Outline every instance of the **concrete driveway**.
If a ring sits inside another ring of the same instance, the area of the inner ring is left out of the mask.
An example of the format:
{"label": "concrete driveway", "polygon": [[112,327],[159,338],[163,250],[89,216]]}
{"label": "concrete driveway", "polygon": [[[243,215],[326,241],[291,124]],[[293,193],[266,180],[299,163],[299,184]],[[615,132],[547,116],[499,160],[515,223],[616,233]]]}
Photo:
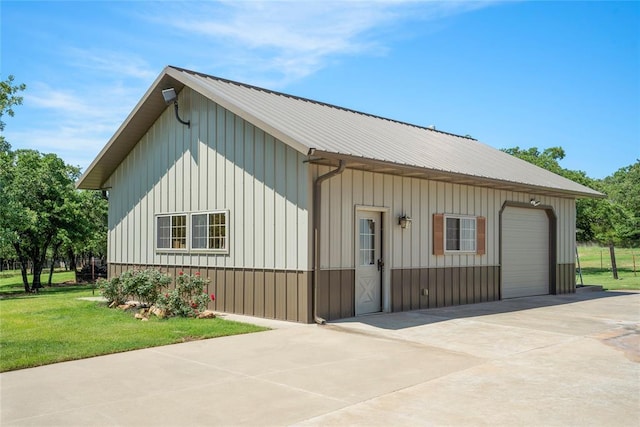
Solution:
{"label": "concrete driveway", "polygon": [[640,426],[640,293],[596,292],[563,296],[546,296],[404,313],[371,315],[332,323],[326,326],[301,325],[232,316],[228,317],[272,325],[273,331],[147,349],[1,374],[1,425],[77,426],[296,425],[583,425]]}

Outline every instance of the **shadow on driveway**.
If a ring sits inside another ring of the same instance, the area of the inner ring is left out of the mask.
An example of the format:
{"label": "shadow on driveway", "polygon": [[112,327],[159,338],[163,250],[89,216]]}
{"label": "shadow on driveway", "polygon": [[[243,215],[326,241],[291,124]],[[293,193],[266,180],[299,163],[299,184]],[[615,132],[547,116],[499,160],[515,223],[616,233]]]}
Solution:
{"label": "shadow on driveway", "polygon": [[329,325],[346,326],[356,323],[389,330],[399,330],[423,325],[427,325],[454,319],[459,319],[509,313],[547,307],[571,304],[579,302],[632,295],[637,292],[613,291],[605,292],[589,292],[559,295],[550,295],[516,298],[504,300],[447,307],[415,310],[393,313],[377,313],[327,322]]}

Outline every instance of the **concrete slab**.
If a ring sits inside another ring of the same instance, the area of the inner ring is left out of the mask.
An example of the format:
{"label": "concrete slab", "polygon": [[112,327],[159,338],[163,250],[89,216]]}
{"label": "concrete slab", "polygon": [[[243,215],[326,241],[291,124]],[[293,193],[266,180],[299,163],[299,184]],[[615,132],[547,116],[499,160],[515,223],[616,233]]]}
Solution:
{"label": "concrete slab", "polygon": [[111,355],[0,374],[0,422],[1,426],[222,425],[627,425],[640,426],[640,293],[591,292],[579,295],[538,297],[442,309],[361,317],[333,323],[325,327],[233,317],[265,324],[277,329],[261,333],[205,340]]}

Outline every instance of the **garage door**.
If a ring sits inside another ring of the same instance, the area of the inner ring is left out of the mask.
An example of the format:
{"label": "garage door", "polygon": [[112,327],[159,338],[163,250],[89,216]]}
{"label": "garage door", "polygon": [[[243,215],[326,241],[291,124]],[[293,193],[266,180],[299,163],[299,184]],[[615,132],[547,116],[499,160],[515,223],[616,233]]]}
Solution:
{"label": "garage door", "polygon": [[549,220],[544,210],[508,207],[504,211],[502,217],[502,298],[510,298],[549,294]]}

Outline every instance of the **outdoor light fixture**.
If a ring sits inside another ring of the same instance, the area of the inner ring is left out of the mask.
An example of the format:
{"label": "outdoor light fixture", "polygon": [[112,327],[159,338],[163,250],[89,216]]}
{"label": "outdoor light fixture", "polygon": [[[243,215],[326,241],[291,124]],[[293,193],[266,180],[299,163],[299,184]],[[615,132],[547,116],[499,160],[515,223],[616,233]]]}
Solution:
{"label": "outdoor light fixture", "polygon": [[541,202],[540,201],[535,199],[536,198],[531,198],[530,200],[530,204],[535,207],[539,206]]}
{"label": "outdoor light fixture", "polygon": [[190,128],[190,121],[184,121],[179,117],[178,108],[177,94],[174,88],[168,88],[162,90],[162,95],[166,104],[168,105],[172,103],[174,104],[175,110],[176,119],[181,123],[186,126]]}
{"label": "outdoor light fixture", "polygon": [[402,229],[406,229],[411,223],[412,219],[408,216],[405,214],[403,214],[403,215],[399,217],[398,222]]}

